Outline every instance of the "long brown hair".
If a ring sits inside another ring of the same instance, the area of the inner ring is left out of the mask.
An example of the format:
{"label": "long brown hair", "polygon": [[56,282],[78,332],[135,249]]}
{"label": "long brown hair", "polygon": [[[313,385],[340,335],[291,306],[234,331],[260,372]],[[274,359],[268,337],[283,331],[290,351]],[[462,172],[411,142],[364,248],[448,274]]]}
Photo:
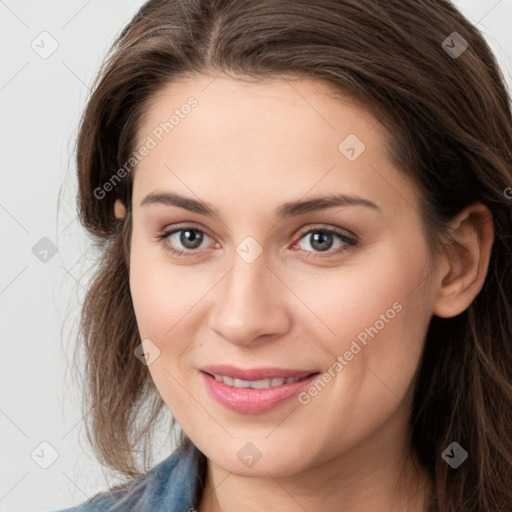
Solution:
{"label": "long brown hair", "polygon": [[[392,162],[419,185],[425,236],[432,254],[441,249],[448,222],[467,206],[480,201],[492,211],[495,236],[486,280],[480,293],[464,312],[452,318],[432,317],[418,374],[411,420],[411,447],[432,478],[431,510],[472,512],[512,510],[512,188],[512,114],[505,80],[493,54],[479,31],[450,2],[441,0],[275,0],[149,0],[118,36],[96,81],[81,122],[77,140],[78,206],[80,220],[102,252],[82,309],[78,350],[86,351],[84,404],[87,436],[102,463],[132,480],[141,474],[134,456],[136,445],[144,439],[144,458],[151,450],[151,431],[164,406],[146,367],[133,354],[140,341],[129,288],[129,257],[133,171],[122,173],[123,178],[106,192],[104,184],[131,159],[142,115],[154,94],[175,79],[203,72],[213,76],[221,72],[257,80],[284,74],[326,81],[370,113],[389,130]],[[469,452],[469,458],[455,471],[440,456],[454,440]],[[113,204],[118,197],[128,209],[124,220],[115,219]],[[191,441],[181,432],[180,446]]]}

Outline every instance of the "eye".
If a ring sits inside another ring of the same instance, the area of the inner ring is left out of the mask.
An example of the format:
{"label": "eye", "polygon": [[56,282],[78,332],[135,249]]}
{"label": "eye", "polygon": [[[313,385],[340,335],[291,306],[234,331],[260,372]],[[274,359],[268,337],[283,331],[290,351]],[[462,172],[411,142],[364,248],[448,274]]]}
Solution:
{"label": "eye", "polygon": [[[196,252],[200,252],[196,249],[202,249],[201,244],[202,245],[206,238],[210,238],[204,231],[190,226],[185,226],[181,228],[164,231],[156,236],[157,238],[165,242],[164,245],[167,250],[176,255],[187,255]],[[180,246],[185,248],[180,250]]]}
{"label": "eye", "polygon": [[[344,234],[343,232],[325,226],[321,226],[314,229],[309,229],[308,231],[299,233],[300,237],[299,241],[294,244],[293,248],[299,247],[302,250],[308,253],[313,253],[313,257],[329,257],[344,252],[357,245],[357,240]],[[338,244],[333,251],[331,250],[337,240]],[[306,248],[308,245],[314,249],[311,251]],[[306,244],[299,243],[304,239]],[[326,253],[325,255],[321,253]]]}

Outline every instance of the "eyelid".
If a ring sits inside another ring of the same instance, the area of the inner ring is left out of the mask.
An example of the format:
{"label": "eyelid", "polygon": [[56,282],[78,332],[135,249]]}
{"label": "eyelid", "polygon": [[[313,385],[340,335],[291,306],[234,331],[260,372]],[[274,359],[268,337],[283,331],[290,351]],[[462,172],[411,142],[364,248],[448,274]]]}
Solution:
{"label": "eyelid", "polygon": [[317,224],[309,224],[302,228],[297,231],[296,237],[299,237],[299,239],[304,235],[312,231],[318,231],[333,232],[345,238],[354,240],[354,242],[358,242],[359,238],[351,231],[347,229],[333,226],[326,224],[319,223]]}
{"label": "eyelid", "polygon": [[209,231],[201,226],[197,225],[193,222],[185,222],[183,223],[173,224],[165,227],[158,231],[157,230],[156,236],[159,237],[165,235],[169,236],[174,233],[178,231],[185,230],[188,228],[201,232],[207,235],[212,239],[216,239]]}

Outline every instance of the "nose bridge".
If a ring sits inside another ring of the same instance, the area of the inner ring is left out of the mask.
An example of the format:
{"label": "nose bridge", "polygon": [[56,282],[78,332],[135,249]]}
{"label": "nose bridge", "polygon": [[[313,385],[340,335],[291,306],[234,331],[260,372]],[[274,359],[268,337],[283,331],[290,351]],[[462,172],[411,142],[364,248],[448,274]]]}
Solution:
{"label": "nose bridge", "polygon": [[279,280],[275,278],[267,266],[268,260],[262,250],[257,248],[251,240],[239,244],[233,257],[231,269],[224,280],[217,296],[213,315],[211,321],[212,328],[228,340],[237,343],[244,343],[264,334],[273,334],[286,328],[286,314],[284,310],[284,303],[279,300],[281,293]]}
{"label": "nose bridge", "polygon": [[263,247],[254,237],[249,235],[243,238],[234,249],[231,260],[232,268],[227,280],[226,299],[234,301],[235,305],[242,307],[246,305],[249,306],[254,302],[253,307],[258,310],[258,299],[263,298],[263,295],[268,292],[269,278],[270,271],[267,267],[268,261],[268,251],[264,251]]}
{"label": "nose bridge", "polygon": [[[244,259],[244,257],[237,254],[233,256],[232,268],[225,283],[224,296],[224,302],[226,313],[233,313],[233,320],[234,324],[242,322],[242,319],[249,320],[251,316],[256,316],[260,310],[264,308],[266,302],[268,305],[269,294],[272,283],[269,282],[269,276],[270,272],[267,266],[267,262],[265,257],[261,255],[253,261]],[[240,315],[238,320],[235,318]]]}

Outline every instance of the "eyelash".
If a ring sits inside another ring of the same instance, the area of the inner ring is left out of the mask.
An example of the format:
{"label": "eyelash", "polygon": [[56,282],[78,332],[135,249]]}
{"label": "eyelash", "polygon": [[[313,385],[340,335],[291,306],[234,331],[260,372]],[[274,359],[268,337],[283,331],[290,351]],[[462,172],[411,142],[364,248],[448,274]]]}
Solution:
{"label": "eyelash", "polygon": [[[333,251],[329,250],[323,254],[315,251],[305,251],[308,255],[313,254],[315,258],[329,258],[345,252],[358,245],[358,240],[354,238],[349,237],[342,232],[329,227],[320,225],[315,228],[307,230],[299,230],[297,241],[293,243],[293,246],[297,245],[300,240],[306,235],[311,233],[320,232],[326,234],[335,235],[344,245],[344,246]],[[178,228],[174,228],[170,230],[163,230],[154,237],[163,242],[170,236],[178,232],[188,230],[201,233],[212,238],[204,231],[189,225],[185,225]],[[193,255],[199,252],[199,250],[177,250],[168,245],[164,244],[166,250],[177,256],[182,256]]]}

